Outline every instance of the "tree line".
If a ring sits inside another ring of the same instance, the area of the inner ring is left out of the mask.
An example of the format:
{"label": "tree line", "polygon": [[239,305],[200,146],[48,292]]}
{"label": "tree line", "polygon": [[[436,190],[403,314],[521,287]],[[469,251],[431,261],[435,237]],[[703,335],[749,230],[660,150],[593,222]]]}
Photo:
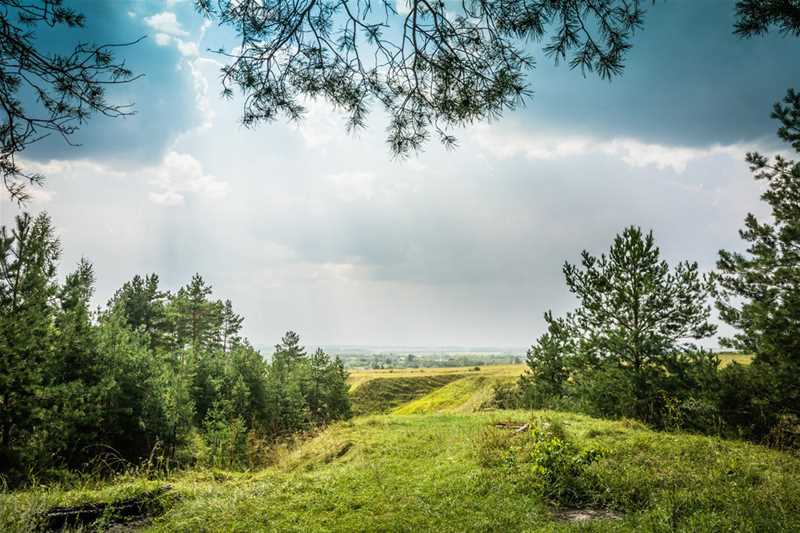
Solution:
{"label": "tree line", "polygon": [[261,462],[270,441],[351,415],[344,365],[320,350],[308,355],[295,332],[285,333],[269,362],[241,335],[243,319],[230,302],[213,299],[211,286],[198,274],[174,293],[160,288],[158,275],[137,276],[123,285],[103,308],[92,309],[94,270],[85,258],[60,282],[56,272],[61,248],[48,214],[16,216],[14,228],[0,228],[0,465],[0,477],[11,483],[54,477],[64,470],[126,467],[147,461],[160,468],[186,465],[249,466]]}
{"label": "tree line", "polygon": [[[800,164],[779,155],[772,160],[758,153],[748,153],[746,158],[756,179],[767,184],[761,198],[771,207],[772,221],[762,221],[749,213],[739,236],[748,244],[745,254],[720,250],[716,273],[701,275],[697,263],[683,262],[671,267],[661,258],[652,233],[630,226],[615,238],[607,255],[596,257],[584,251],[579,265],[565,264],[563,270],[568,289],[578,298],[578,308],[560,317],[545,312],[547,330],[527,352],[528,370],[515,386],[497,389],[497,401],[502,405],[577,410],[604,417],[633,417],[662,428],[677,428],[745,437],[782,446],[800,446],[800,394],[796,382],[800,371]],[[716,333],[708,303],[713,297],[721,320],[735,328],[736,335],[722,340],[722,345],[753,356],[750,365],[732,364],[720,369],[720,358],[696,345]],[[783,101],[775,105],[772,115],[780,123],[778,137],[800,153],[800,94],[790,89]]]}

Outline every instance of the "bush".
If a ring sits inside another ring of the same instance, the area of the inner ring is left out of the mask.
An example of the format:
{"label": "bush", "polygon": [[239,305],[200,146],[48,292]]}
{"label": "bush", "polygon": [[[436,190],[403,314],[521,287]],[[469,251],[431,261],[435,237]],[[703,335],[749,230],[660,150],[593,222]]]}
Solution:
{"label": "bush", "polygon": [[784,414],[779,417],[767,436],[767,442],[771,447],[796,453],[800,451],[800,417],[793,414]]}
{"label": "bush", "polygon": [[521,433],[513,429],[488,428],[482,435],[478,453],[479,465],[500,471],[523,491],[535,491],[554,504],[565,507],[587,505],[595,500],[594,492],[597,485],[588,467],[604,455],[604,451],[596,449],[580,449],[566,435],[562,427],[550,420],[540,419],[532,422],[529,430]]}
{"label": "bush", "polygon": [[492,400],[488,402],[487,407],[493,407],[503,409],[515,409],[522,406],[520,391],[520,389],[516,384],[506,383],[500,383],[493,386],[493,395]]}
{"label": "bush", "polygon": [[734,363],[720,371],[720,383],[717,402],[719,407],[720,415],[726,426],[728,432],[736,432],[738,436],[747,438],[756,439],[762,438],[767,435],[776,421],[776,415],[771,408],[771,401],[773,382],[770,369],[764,365],[754,364],[745,366]]}
{"label": "bush", "polygon": [[663,403],[664,407],[661,418],[661,426],[665,429],[676,431],[680,430],[708,434],[719,434],[723,432],[723,425],[717,404],[713,401],[705,398],[690,396],[683,399],[666,396]]}
{"label": "bush", "polygon": [[530,431],[533,444],[531,452],[532,471],[538,489],[545,498],[561,506],[579,506],[592,502],[592,483],[587,474],[587,468],[602,456],[602,451],[595,449],[581,450],[564,435],[563,431],[549,423],[544,423]]}
{"label": "bush", "polygon": [[638,401],[635,389],[628,373],[614,364],[605,364],[594,368],[588,368],[577,372],[567,393],[578,410],[594,416],[613,419],[625,417],[632,418],[637,418],[640,412],[636,405]]}

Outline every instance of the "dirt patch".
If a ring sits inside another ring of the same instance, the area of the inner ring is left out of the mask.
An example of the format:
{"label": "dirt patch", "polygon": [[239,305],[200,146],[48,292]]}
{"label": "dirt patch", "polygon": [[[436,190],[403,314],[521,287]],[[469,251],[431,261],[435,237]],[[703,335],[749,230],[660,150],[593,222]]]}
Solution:
{"label": "dirt patch", "polygon": [[584,509],[562,509],[554,512],[554,516],[557,520],[571,522],[583,522],[593,520],[615,520],[623,518],[620,514],[604,509],[594,509],[586,508]]}
{"label": "dirt patch", "polygon": [[49,531],[59,531],[69,528],[87,527],[91,528],[100,518],[107,517],[108,521],[104,525],[104,530],[125,531],[133,524],[145,524],[153,517],[164,511],[159,498],[171,490],[171,486],[166,485],[153,491],[148,492],[136,497],[109,503],[102,503],[88,504],[69,507],[53,507],[45,515],[45,529]]}

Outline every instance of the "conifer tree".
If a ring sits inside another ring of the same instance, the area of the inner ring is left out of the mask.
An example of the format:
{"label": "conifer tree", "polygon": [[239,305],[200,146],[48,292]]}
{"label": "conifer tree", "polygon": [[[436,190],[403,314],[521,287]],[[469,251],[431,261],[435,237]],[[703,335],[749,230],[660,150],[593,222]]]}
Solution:
{"label": "conifer tree", "polygon": [[222,303],[210,300],[212,289],[199,274],[195,274],[188,285],[179,289],[176,295],[170,301],[175,328],[175,335],[179,347],[189,348],[195,353],[220,347],[220,328],[222,320]]}
{"label": "conifer tree", "polygon": [[[730,403],[729,408],[750,413],[749,418],[756,418],[753,411],[766,409],[773,416],[784,413],[800,416],[800,393],[797,386],[797,377],[800,372],[800,163],[778,156],[771,160],[758,153],[750,153],[746,155],[756,180],[764,181],[767,187],[761,198],[770,205],[772,221],[761,221],[752,214],[747,215],[741,238],[749,244],[745,253],[721,251],[718,263],[719,288],[717,306],[722,320],[736,328],[738,333],[724,341],[727,346],[754,355],[753,366],[755,372],[767,372],[763,379],[770,386],[754,392],[759,396],[737,406]],[[790,90],[782,102],[775,105],[772,116],[780,122],[778,136],[800,154],[800,93]]]}
{"label": "conifer tree", "polygon": [[532,407],[542,407],[547,399],[561,396],[564,392],[564,387],[569,377],[571,369],[575,367],[575,356],[576,352],[575,339],[570,328],[571,314],[564,318],[554,318],[550,310],[545,315],[545,320],[548,325],[548,329],[527,352],[526,363],[529,369],[520,379],[521,388],[526,391],[525,403]]}
{"label": "conifer tree", "polygon": [[294,362],[306,357],[305,347],[300,345],[300,339],[298,334],[292,331],[288,331],[282,338],[280,343],[275,346],[276,355],[279,354],[284,355],[289,361]]}
{"label": "conifer tree", "polygon": [[[529,352],[529,365],[534,372],[532,386],[544,386],[543,394],[557,394],[570,372],[580,369],[610,370],[613,380],[623,379],[631,392],[634,403],[628,412],[642,419],[658,422],[660,404],[660,390],[679,369],[695,360],[686,355],[697,350],[690,342],[712,336],[717,328],[710,321],[710,307],[707,302],[712,289],[712,278],[700,274],[697,263],[681,262],[672,268],[661,258],[652,233],[643,234],[638,227],[628,227],[615,238],[608,255],[593,256],[584,250],[580,266],[565,263],[563,269],[568,289],[578,298],[579,306],[574,312],[559,320],[548,318],[549,330]],[[603,413],[614,412],[603,406]],[[618,383],[613,386],[619,390],[622,385]],[[590,373],[586,379],[593,381]]]}
{"label": "conifer tree", "polygon": [[45,366],[53,353],[50,334],[56,311],[52,303],[57,293],[56,264],[60,254],[60,244],[54,233],[50,219],[45,213],[33,218],[26,213],[16,217],[14,229],[0,228],[0,354],[0,466],[0,472],[18,464],[22,448],[40,419],[42,390],[45,380]]}
{"label": "conifer tree", "polygon": [[221,313],[221,342],[223,352],[227,353],[241,341],[239,334],[242,328],[243,318],[234,312],[232,304],[230,300],[225,300]]}
{"label": "conifer tree", "polygon": [[159,276],[154,273],[142,277],[136,274],[131,281],[126,282],[115,294],[108,304],[109,310],[120,308],[130,328],[144,332],[150,338],[150,345],[152,349],[171,348],[167,332],[171,328],[167,322],[166,305],[169,293],[159,290]]}

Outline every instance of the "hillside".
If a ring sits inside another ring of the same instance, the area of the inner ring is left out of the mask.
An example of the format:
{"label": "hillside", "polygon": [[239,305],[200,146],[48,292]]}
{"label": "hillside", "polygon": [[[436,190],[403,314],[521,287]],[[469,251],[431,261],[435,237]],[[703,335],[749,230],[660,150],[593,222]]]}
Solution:
{"label": "hillside", "polygon": [[493,388],[496,384],[513,381],[524,372],[525,365],[489,365],[480,367],[371,370],[358,370],[351,372],[348,379],[355,414],[367,414],[386,413],[407,414],[437,412],[468,412],[477,410],[492,397]]}
{"label": "hillside", "polygon": [[472,375],[462,369],[465,375],[395,409],[393,414],[364,416],[332,426],[294,447],[277,449],[272,466],[256,472],[188,471],[153,480],[131,474],[107,485],[90,482],[72,488],[42,488],[0,495],[0,530],[28,531],[55,506],[147,499],[147,495],[168,485],[168,490],[150,499],[135,527],[147,531],[687,531],[797,531],[800,527],[800,459],[751,444],[685,434],[656,433],[632,421],[613,422],[559,412],[491,411],[469,412],[490,382],[504,378],[501,372]]}

